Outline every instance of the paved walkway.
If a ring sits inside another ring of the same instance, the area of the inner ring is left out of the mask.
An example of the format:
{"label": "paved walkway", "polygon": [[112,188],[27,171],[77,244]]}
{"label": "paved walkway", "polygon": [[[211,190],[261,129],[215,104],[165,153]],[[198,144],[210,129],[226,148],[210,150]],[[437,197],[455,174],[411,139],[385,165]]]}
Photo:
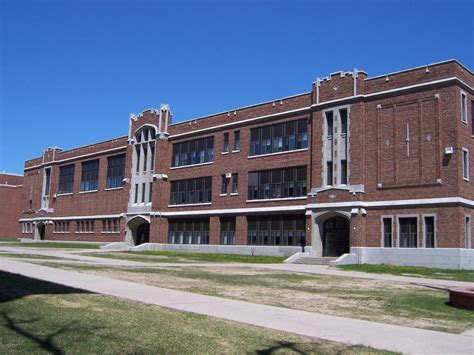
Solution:
{"label": "paved walkway", "polygon": [[[472,283],[459,281],[446,280],[415,277],[399,276],[387,274],[380,274],[349,271],[344,271],[322,265],[281,264],[260,264],[238,263],[164,263],[141,262],[126,260],[95,257],[80,255],[80,252],[89,252],[92,250],[63,250],[30,248],[20,247],[6,247],[0,245],[0,251],[12,253],[42,255],[46,257],[59,257],[80,263],[93,264],[107,266],[153,267],[162,266],[171,267],[175,266],[184,267],[226,267],[230,268],[243,267],[248,267],[283,271],[314,274],[360,278],[384,281],[409,283],[413,284],[424,285],[446,288],[472,286]],[[60,263],[65,261],[52,259],[48,262],[56,262]],[[105,251],[94,250],[95,253],[102,253]]]}
{"label": "paved walkway", "polygon": [[468,334],[460,335],[424,330],[320,314],[226,299],[161,288],[87,274],[46,267],[18,261],[0,258],[0,270],[94,292],[155,305],[224,319],[302,335],[350,344],[357,344],[406,353],[421,354],[472,354],[474,350],[474,337]]}

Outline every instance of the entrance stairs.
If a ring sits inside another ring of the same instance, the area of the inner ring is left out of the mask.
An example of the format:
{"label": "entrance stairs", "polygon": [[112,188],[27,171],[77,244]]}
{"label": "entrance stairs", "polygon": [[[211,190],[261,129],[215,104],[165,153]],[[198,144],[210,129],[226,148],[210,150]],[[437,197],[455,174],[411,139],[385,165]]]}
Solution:
{"label": "entrance stairs", "polygon": [[318,265],[330,265],[330,262],[339,258],[335,257],[316,257],[304,256],[297,259],[292,262],[294,264]]}

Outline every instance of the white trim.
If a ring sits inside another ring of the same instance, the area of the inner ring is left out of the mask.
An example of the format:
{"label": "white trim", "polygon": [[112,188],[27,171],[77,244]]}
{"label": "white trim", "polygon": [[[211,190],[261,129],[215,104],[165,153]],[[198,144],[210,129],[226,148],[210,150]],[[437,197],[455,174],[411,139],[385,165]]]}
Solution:
{"label": "white trim", "polygon": [[236,196],[240,193],[237,192],[235,193],[230,193],[230,196]]}
{"label": "white trim", "polygon": [[[102,150],[91,153],[76,156],[60,160],[53,161],[29,167],[25,167],[25,171],[33,169],[39,168],[45,165],[54,165],[74,160],[79,160],[90,156],[103,155],[107,153],[116,151],[121,150],[126,150],[127,146],[126,145],[124,146],[118,147],[105,150]],[[80,147],[73,150],[82,148],[84,147]],[[65,152],[60,152],[63,153]]]}
{"label": "white trim", "polygon": [[453,204],[459,204],[468,207],[474,208],[474,200],[471,200],[459,197],[447,197],[443,198],[412,199],[400,200],[371,201],[333,202],[335,203],[325,203],[309,204],[305,206],[309,209],[338,208],[346,208],[361,207],[366,208],[389,207],[411,206],[428,205]]}
{"label": "white trim", "polygon": [[179,166],[175,167],[171,167],[168,169],[172,170],[184,168],[200,166],[214,164],[214,161],[210,161],[212,162],[207,162],[194,164]]}
{"label": "white trim", "polygon": [[222,155],[226,155],[229,154],[229,151],[225,151],[221,152]]}
{"label": "white trim", "polygon": [[[470,166],[469,162],[470,158],[469,149],[464,147],[462,147],[462,153],[463,151],[462,158],[462,172],[463,180],[465,181],[469,181],[470,179]],[[464,153],[466,153],[466,166],[465,166],[464,157]],[[464,176],[464,170],[466,168],[467,177],[465,174]]]}
{"label": "white trim", "polygon": [[298,197],[279,198],[262,199],[246,200],[247,203],[270,202],[286,201],[291,200],[305,200],[309,197],[305,196],[300,196]]}
{"label": "white trim", "polygon": [[0,187],[10,187],[14,188],[23,186],[23,184],[21,185],[16,185],[4,184],[0,184]]}
{"label": "white trim", "polygon": [[222,193],[218,195],[221,197],[223,197],[227,196],[227,193],[223,194]]}
{"label": "white trim", "polygon": [[96,190],[89,190],[83,191],[79,191],[79,194],[83,194],[90,193],[98,192],[97,188]]}
{"label": "white trim", "polygon": [[49,217],[27,218],[23,218],[19,219],[19,222],[24,222],[45,221],[49,221],[76,220],[105,219],[109,219],[120,218],[123,216],[120,214],[115,214],[111,215],[105,215],[75,216],[53,217]]}
{"label": "white trim", "polygon": [[242,150],[238,149],[240,150],[232,150],[231,153],[238,153]]}
{"label": "white trim", "polygon": [[0,172],[0,175],[7,175],[20,177],[24,177],[24,175],[22,174],[9,173],[5,172]]}
{"label": "white trim", "polygon": [[71,195],[75,194],[73,192],[70,192],[66,193],[61,193],[53,194],[53,197],[58,197]]}
{"label": "white trim", "polygon": [[252,159],[270,156],[272,156],[284,154],[295,153],[299,152],[308,151],[309,148],[300,148],[302,149],[297,149],[279,152],[278,152],[263,154],[248,156],[248,159]]}
{"label": "white trim", "polygon": [[153,215],[166,216],[178,216],[199,215],[232,214],[250,213],[265,212],[282,212],[301,211],[305,211],[305,205],[301,205],[297,206],[288,206],[268,207],[246,208],[225,209],[207,210],[190,211],[168,212],[161,212],[157,211],[152,213]]}
{"label": "white trim", "polygon": [[119,190],[123,189],[123,186],[121,187],[108,188],[104,189],[104,191],[108,191]]}
{"label": "white trim", "polygon": [[168,204],[168,208],[185,207],[203,206],[212,205],[212,202],[207,202],[209,203],[201,203],[187,204],[169,205]]}

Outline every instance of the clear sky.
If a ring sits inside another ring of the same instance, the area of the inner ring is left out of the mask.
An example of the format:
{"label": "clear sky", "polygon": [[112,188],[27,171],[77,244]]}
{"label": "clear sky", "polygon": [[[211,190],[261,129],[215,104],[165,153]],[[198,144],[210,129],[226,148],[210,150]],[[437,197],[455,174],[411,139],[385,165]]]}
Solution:
{"label": "clear sky", "polygon": [[0,0],[0,170],[22,174],[24,160],[39,156],[47,146],[57,146],[67,149],[127,134],[129,113],[169,103],[176,122],[259,102],[309,91],[314,80],[340,70],[364,69],[371,76],[453,58],[474,70],[474,47],[473,28],[474,0],[348,1],[219,1],[67,0]]}

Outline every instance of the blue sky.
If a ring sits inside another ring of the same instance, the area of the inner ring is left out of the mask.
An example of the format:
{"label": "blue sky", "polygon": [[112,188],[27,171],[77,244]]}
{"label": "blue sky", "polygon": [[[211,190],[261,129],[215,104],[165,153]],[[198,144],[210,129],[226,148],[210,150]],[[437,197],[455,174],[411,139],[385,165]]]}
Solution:
{"label": "blue sky", "polygon": [[129,113],[170,103],[175,122],[281,97],[309,91],[315,78],[340,70],[364,69],[371,76],[453,58],[474,69],[473,0],[411,1],[189,1],[35,0],[0,0],[0,170],[22,174],[24,160],[39,156],[48,145],[67,149],[127,134]]}

